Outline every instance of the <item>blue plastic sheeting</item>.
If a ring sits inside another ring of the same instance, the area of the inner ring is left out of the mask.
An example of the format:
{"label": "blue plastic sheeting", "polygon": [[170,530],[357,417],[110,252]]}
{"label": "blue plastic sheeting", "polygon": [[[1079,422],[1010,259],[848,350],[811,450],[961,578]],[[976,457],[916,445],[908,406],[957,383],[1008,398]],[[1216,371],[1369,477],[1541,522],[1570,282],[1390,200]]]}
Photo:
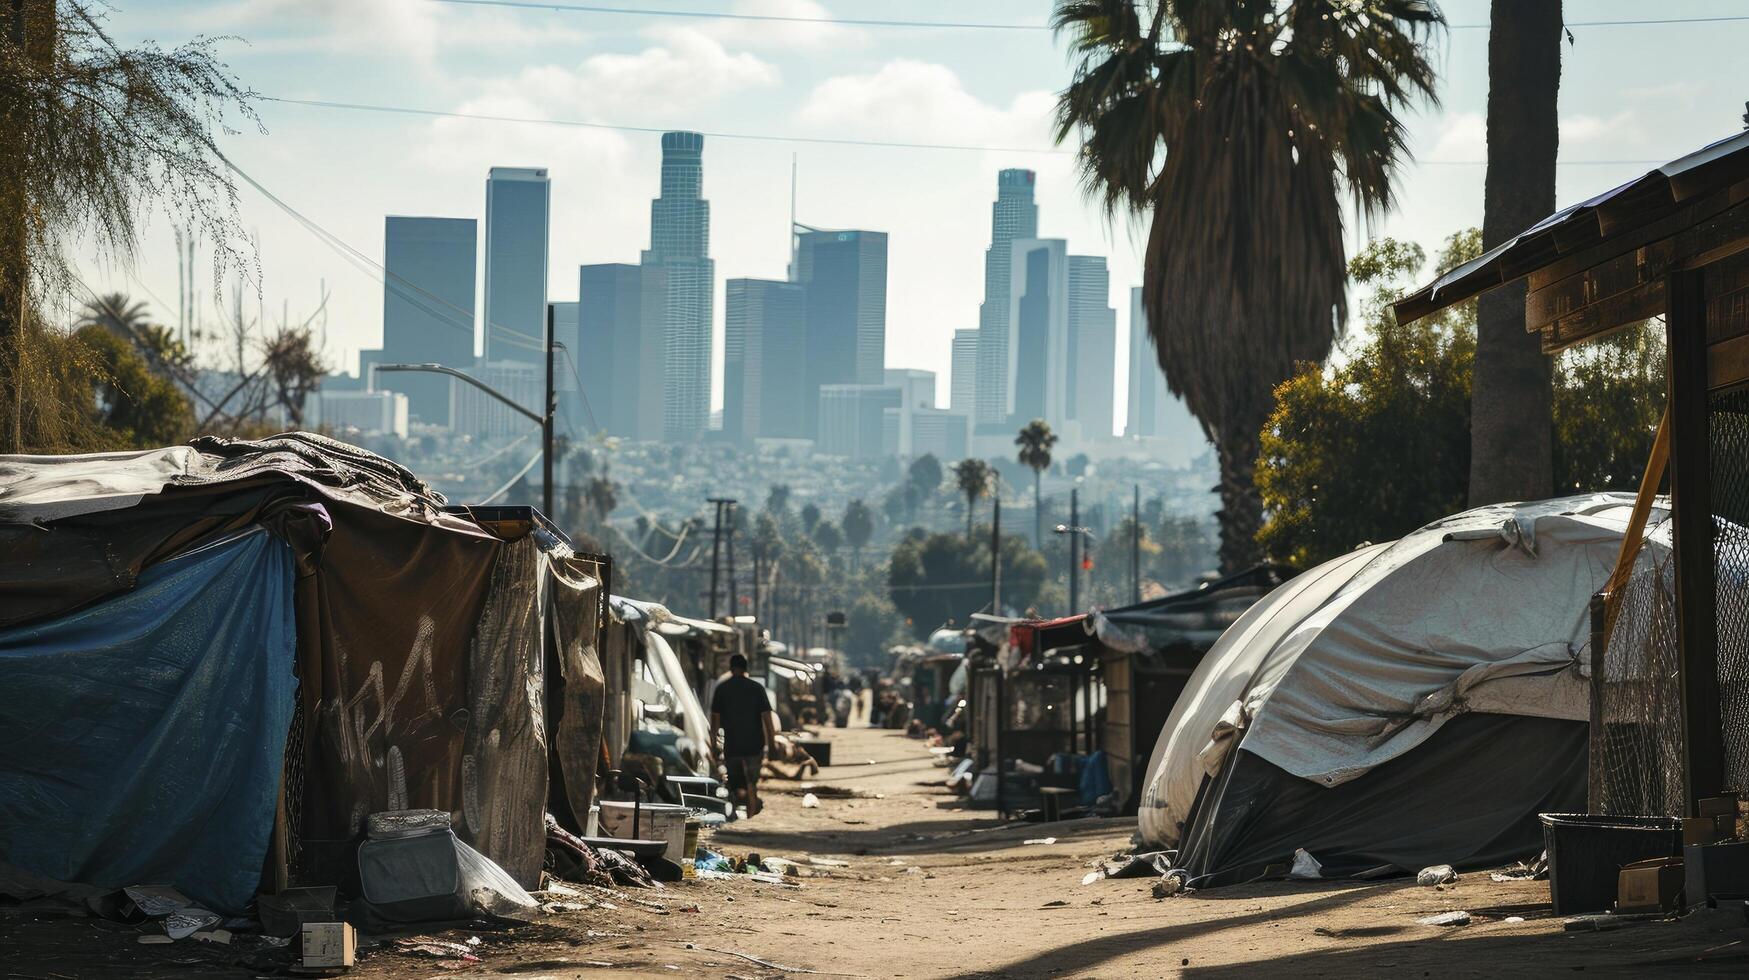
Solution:
{"label": "blue plastic sheeting", "polygon": [[149,567],[134,590],[65,617],[0,632],[0,860],[63,881],[109,887],[168,883],[213,911],[239,913],[258,889],[276,806],[283,756],[295,699],[294,563],[289,547],[264,532],[255,531]]}

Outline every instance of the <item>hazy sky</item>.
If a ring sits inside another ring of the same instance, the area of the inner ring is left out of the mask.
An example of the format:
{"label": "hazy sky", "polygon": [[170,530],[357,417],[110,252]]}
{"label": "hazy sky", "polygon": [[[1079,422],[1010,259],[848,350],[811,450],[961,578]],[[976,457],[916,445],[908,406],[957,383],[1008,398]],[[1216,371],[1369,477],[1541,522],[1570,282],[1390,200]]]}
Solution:
{"label": "hazy sky", "polygon": [[[420,0],[232,0],[176,3],[117,0],[111,24],[120,39],[174,45],[198,33],[236,35],[220,51],[244,82],[266,96],[726,133],[980,145],[1001,151],[878,148],[707,138],[704,191],[712,204],[711,249],[718,271],[716,368],[721,369],[722,278],[784,276],[792,153],[799,163],[799,219],[814,226],[886,230],[890,237],[887,365],[935,370],[945,400],[951,332],[976,325],[996,171],[1012,165],[1037,169],[1041,236],[1067,238],[1071,252],[1109,255],[1119,327],[1119,379],[1127,361],[1128,287],[1140,281],[1139,225],[1110,223],[1079,191],[1069,155],[1052,148],[1049,120],[1054,95],[1069,79],[1067,55],[1049,32],[850,27],[500,9]],[[552,176],[551,298],[576,299],[578,264],[634,260],[648,241],[649,200],[657,191],[658,136],[647,133],[356,112],[263,102],[264,135],[249,128],[223,139],[224,151],[269,189],[344,241],[380,262],[385,214],[482,217],[484,176],[491,165],[548,167]],[[1749,90],[1741,65],[1749,21],[1572,28],[1575,44],[1563,48],[1559,203],[1581,199],[1739,128]],[[1397,210],[1379,228],[1350,228],[1350,245],[1380,232],[1435,245],[1453,230],[1481,222],[1488,3],[1455,0],[1441,5],[1454,26],[1436,46],[1442,103],[1407,119],[1417,163],[1404,172]],[[379,344],[383,288],[251,189],[242,189],[243,223],[259,233],[263,304],[270,318],[314,308],[322,280],[332,292],[327,340],[332,361],[351,370],[358,349]],[[1038,24],[1049,16],[1049,0],[615,0],[618,7]],[[89,268],[91,285],[162,297],[162,318],[174,318],[176,267],[169,224],[154,220],[133,269]],[[1567,0],[1567,21],[1722,16],[1745,12],[1734,0]],[[203,264],[196,281],[210,309],[212,274]]]}

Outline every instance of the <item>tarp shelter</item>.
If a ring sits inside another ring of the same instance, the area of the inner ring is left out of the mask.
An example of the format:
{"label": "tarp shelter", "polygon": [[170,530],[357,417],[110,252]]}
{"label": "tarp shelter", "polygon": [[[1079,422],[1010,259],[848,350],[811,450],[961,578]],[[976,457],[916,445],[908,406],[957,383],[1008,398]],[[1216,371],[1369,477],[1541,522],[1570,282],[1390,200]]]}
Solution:
{"label": "tarp shelter", "polygon": [[[1700,801],[1727,791],[1749,794],[1749,590],[1743,590],[1740,572],[1749,562],[1749,432],[1749,132],[1736,132],[1551,216],[1396,302],[1395,314],[1404,323],[1509,283],[1523,282],[1524,327],[1540,335],[1544,351],[1551,353],[1598,339],[1624,327],[1662,316],[1666,343],[1668,390],[1662,454],[1653,451],[1651,472],[1669,472],[1672,588],[1623,616],[1660,625],[1633,655],[1630,670],[1669,680],[1636,688],[1619,702],[1600,690],[1599,731],[1618,725],[1635,726],[1665,744],[1648,755],[1600,740],[1595,761],[1602,805],[1655,805],[1673,814],[1697,815]],[[1646,795],[1634,787],[1649,766],[1676,773],[1676,793]],[[1611,641],[1610,660],[1628,652]],[[1618,589],[1610,603],[1623,603],[1627,593]]]}
{"label": "tarp shelter", "polygon": [[240,911],[261,885],[347,883],[364,818],[381,809],[434,808],[456,814],[458,833],[527,885],[538,875],[550,753],[596,751],[583,732],[552,736],[543,724],[544,637],[567,682],[586,689],[596,643],[597,568],[535,520],[480,519],[443,510],[445,500],[400,466],[354,447],[302,432],[256,442],[207,440],[161,450],[66,457],[0,457],[0,684],[11,707],[0,715],[0,864],[43,880],[102,888],[168,883],[218,911]]}
{"label": "tarp shelter", "polygon": [[1148,753],[1203,655],[1245,611],[1292,576],[1292,570],[1280,565],[1263,564],[1209,583],[1138,604],[1091,613],[1088,621],[1098,638],[1097,654],[1106,700],[1100,743],[1107,757],[1111,781],[1123,809],[1134,809],[1147,775]]}
{"label": "tarp shelter", "polygon": [[1584,809],[1591,596],[1610,573],[1632,507],[1630,495],[1602,494],[1471,510],[1429,525],[1392,544],[1364,547],[1296,577],[1250,608],[1205,655],[1160,733],[1139,813],[1139,835],[1148,848],[1178,848],[1178,863],[1200,884],[1228,884],[1286,870],[1297,848],[1306,850],[1331,877],[1438,864],[1475,865],[1533,855],[1542,845],[1537,813]]}

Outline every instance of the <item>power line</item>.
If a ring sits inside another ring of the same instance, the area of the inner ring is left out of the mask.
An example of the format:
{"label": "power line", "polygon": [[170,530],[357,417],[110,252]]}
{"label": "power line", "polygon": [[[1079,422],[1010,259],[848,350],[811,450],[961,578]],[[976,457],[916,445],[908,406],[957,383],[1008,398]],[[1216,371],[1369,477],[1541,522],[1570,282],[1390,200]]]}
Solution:
{"label": "power line", "polygon": [[[543,125],[653,134],[672,132],[676,127],[633,126],[573,120],[508,116],[427,109],[412,107],[261,96],[263,101],[319,108],[520,124]],[[865,147],[876,147],[1053,155],[1073,155],[1074,150],[877,140],[693,130],[716,139]]]}
{"label": "power line", "polygon": [[[536,0],[429,0],[452,5],[526,9],[562,13],[779,23],[909,29],[984,30],[1030,32],[1050,32],[1054,27],[1045,23],[964,22],[928,20],[900,20],[824,17],[689,10],[649,9],[543,2]],[[1749,21],[1749,15],[1720,15],[1714,16],[1572,21],[1562,25],[1568,28],[1666,25]],[[1445,24],[1446,30],[1488,30],[1491,24]]]}
{"label": "power line", "polygon": [[[397,106],[262,96],[262,100],[305,107],[443,118],[453,118],[512,124],[557,126],[652,134],[671,132],[675,127],[633,126],[573,120],[509,116]],[[1049,155],[1057,156],[1074,155],[1076,150],[874,140],[729,132],[697,131],[716,139],[865,147]],[[1654,166],[1668,161],[1661,159],[1611,159],[1607,160],[1557,160],[1557,166],[1624,165]],[[1411,160],[1410,163],[1438,166],[1485,166],[1486,160]]]}
{"label": "power line", "polygon": [[[280,198],[228,158],[220,157],[224,164],[257,191],[360,271],[397,292],[405,300],[445,325],[467,333],[471,339],[474,334],[472,310],[465,310],[388,269],[296,209]],[[488,321],[488,325],[508,344],[539,352],[544,350],[544,343],[531,335]],[[424,303],[419,297],[425,297],[453,311],[454,316]],[[456,316],[467,317],[465,325]],[[407,288],[417,295],[407,294]]]}
{"label": "power line", "polygon": [[542,10],[552,12],[746,21],[899,28],[927,28],[963,30],[1049,31],[1049,25],[1037,24],[986,22],[953,22],[926,20],[893,20],[842,18],[725,12],[646,9],[538,2],[534,0],[431,0],[436,2],[467,6],[503,7]]}

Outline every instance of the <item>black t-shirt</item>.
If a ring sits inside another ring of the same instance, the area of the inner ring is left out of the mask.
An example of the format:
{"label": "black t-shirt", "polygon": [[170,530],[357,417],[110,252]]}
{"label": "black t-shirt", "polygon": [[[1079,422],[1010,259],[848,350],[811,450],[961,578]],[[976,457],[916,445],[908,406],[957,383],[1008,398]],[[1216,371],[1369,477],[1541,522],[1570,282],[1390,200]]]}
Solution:
{"label": "black t-shirt", "polygon": [[727,757],[759,755],[765,746],[765,741],[762,714],[771,710],[765,689],[751,678],[744,676],[732,676],[717,686],[712,699],[711,712],[720,716],[724,738],[723,755]]}

